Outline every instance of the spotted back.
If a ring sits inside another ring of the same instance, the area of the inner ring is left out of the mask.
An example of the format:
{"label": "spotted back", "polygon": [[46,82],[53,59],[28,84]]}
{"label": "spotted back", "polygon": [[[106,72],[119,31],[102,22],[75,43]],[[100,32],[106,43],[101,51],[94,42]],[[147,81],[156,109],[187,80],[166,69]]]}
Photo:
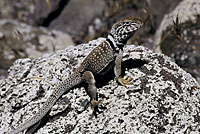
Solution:
{"label": "spotted back", "polygon": [[108,42],[105,41],[103,42],[98,46],[91,51],[89,55],[85,58],[81,65],[82,69],[82,71],[90,71],[95,74],[97,74],[101,73],[102,69],[103,71],[108,65],[109,64],[113,61],[114,61],[114,52],[112,48],[111,47]]}
{"label": "spotted back", "polygon": [[110,30],[110,35],[112,36],[114,40],[117,45],[121,45],[121,44],[125,45],[128,40],[129,39],[130,39],[137,30],[142,26],[143,22],[140,20],[134,17],[128,17],[119,21],[113,25],[111,31]]}

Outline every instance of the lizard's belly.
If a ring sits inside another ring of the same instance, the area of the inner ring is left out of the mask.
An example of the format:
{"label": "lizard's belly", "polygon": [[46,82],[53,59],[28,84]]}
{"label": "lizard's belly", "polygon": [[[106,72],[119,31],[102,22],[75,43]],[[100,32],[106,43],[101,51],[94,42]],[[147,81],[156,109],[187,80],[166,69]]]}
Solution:
{"label": "lizard's belly", "polygon": [[109,70],[113,69],[115,64],[115,61],[114,60],[112,61],[104,68],[98,72],[98,75],[102,75],[106,74]]}

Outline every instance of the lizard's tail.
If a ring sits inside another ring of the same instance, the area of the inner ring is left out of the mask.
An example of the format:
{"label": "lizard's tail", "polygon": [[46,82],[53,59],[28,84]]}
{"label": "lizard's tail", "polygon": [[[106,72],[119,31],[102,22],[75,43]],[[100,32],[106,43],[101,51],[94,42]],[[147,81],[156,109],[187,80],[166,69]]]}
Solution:
{"label": "lizard's tail", "polygon": [[53,92],[47,100],[43,105],[39,111],[30,119],[26,121],[15,129],[11,130],[8,134],[16,134],[26,129],[40,121],[47,113],[55,103],[60,96],[64,94],[64,92],[68,91],[69,90],[76,85],[82,82],[81,74],[77,72],[78,73],[74,72],[76,73],[71,74],[68,78],[63,81],[56,84],[57,85],[53,87]]}

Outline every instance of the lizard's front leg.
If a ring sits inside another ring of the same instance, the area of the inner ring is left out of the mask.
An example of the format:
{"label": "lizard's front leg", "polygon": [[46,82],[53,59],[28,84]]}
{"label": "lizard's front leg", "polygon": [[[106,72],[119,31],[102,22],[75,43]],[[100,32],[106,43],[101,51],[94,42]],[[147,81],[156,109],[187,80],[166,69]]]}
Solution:
{"label": "lizard's front leg", "polygon": [[120,48],[118,55],[116,57],[114,71],[116,77],[118,82],[124,86],[130,84],[134,84],[131,82],[132,78],[130,77],[125,75],[122,79],[121,72],[121,66],[122,60],[123,52]]}

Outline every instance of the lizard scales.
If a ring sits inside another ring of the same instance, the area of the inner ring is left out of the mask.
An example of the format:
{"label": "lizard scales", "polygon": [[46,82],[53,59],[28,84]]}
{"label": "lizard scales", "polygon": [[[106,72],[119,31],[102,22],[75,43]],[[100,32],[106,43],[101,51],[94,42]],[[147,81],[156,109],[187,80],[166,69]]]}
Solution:
{"label": "lizard scales", "polygon": [[67,78],[64,80],[56,84],[57,85],[51,88],[53,88],[53,92],[38,112],[30,119],[26,121],[15,129],[13,129],[7,134],[16,134],[38,123],[48,112],[55,103],[59,97],[76,85],[81,84],[79,83],[84,82],[88,83],[88,94],[91,98],[91,102],[93,107],[96,107],[97,101],[97,95],[96,91],[94,75],[98,74],[98,75],[106,73],[108,70],[114,66],[114,71],[118,81],[120,83],[123,85],[130,84],[131,79],[127,77],[123,78],[121,76],[121,65],[123,50],[123,48],[126,43],[142,25],[142,21],[136,18],[132,17],[128,17],[126,18],[121,20],[117,22],[113,25],[109,34],[106,40],[92,50],[77,69]]}

